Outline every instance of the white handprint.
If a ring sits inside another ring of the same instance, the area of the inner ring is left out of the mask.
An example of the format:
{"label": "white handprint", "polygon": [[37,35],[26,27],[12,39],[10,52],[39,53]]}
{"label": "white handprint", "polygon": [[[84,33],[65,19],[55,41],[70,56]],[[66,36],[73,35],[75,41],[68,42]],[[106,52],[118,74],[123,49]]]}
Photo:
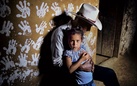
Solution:
{"label": "white handprint", "polygon": [[1,63],[5,65],[5,69],[4,67],[3,70],[7,70],[13,68],[11,67],[15,67],[15,65],[13,61],[12,62],[10,55],[9,57],[7,56],[5,57],[3,57],[1,62],[0,60]]}
{"label": "white handprint", "polygon": [[90,39],[90,45],[93,45],[96,41],[96,37],[92,38],[94,39]]}
{"label": "white handprint", "polygon": [[31,62],[31,66],[37,66],[38,64],[38,60],[40,55],[36,53],[34,54],[32,54],[32,60],[34,61]]}
{"label": "white handprint", "polygon": [[36,23],[35,27],[36,25],[36,32],[42,34],[44,33],[44,29],[47,28],[47,23],[43,21],[42,22],[38,28],[38,25]]}
{"label": "white handprint", "polygon": [[[16,5],[17,8],[20,12],[22,12],[22,14],[17,14],[16,17],[22,17],[22,18],[27,18],[27,16],[30,16],[30,8],[26,6],[30,6],[30,3],[29,2],[26,2],[26,0],[24,0],[23,2],[19,1],[19,5]],[[23,6],[24,3],[24,6]],[[20,6],[19,6],[20,5]]]}
{"label": "white handprint", "polygon": [[5,51],[6,49],[6,54],[10,55],[8,54],[14,54],[15,56],[16,50],[16,44],[17,46],[16,40],[13,39],[9,41],[8,48],[4,47],[3,48]]}
{"label": "white handprint", "polygon": [[43,36],[39,37],[36,43],[34,43],[33,47],[35,50],[39,50],[41,45],[43,41],[43,37],[41,37]]}
{"label": "white handprint", "polygon": [[73,12],[74,8],[74,5],[71,3],[69,4],[68,5],[67,11],[72,12]]}
{"label": "white handprint", "polygon": [[39,16],[39,18],[43,17],[47,14],[45,13],[49,11],[49,7],[46,5],[48,4],[43,2],[41,5],[40,10],[37,5],[36,7],[37,11],[37,16]]}
{"label": "white handprint", "polygon": [[76,6],[76,12],[78,12],[80,8],[80,6]]}
{"label": "white handprint", "polygon": [[39,75],[39,71],[35,71],[31,73],[31,78],[35,76],[38,76]]}
{"label": "white handprint", "polygon": [[90,32],[87,37],[87,38],[88,43],[93,36],[93,34],[94,33]]}
{"label": "white handprint", "polygon": [[27,76],[29,76],[32,71],[33,73],[33,69],[26,69],[28,70],[24,70],[20,75],[22,75],[18,77],[21,79],[23,80],[21,81],[25,81]]}
{"label": "white handprint", "polygon": [[91,53],[91,57],[93,57],[94,53],[95,55],[96,49],[93,50],[92,49],[90,55]]}
{"label": "white handprint", "polygon": [[53,20],[50,20],[49,24],[50,28],[53,28],[55,26]]}
{"label": "white handprint", "polygon": [[31,38],[30,39],[26,39],[24,46],[20,45],[21,49],[21,52],[24,52],[25,50],[25,53],[28,53],[30,49],[30,45],[33,43],[33,39],[32,41]]}
{"label": "white handprint", "polygon": [[55,3],[52,3],[51,9],[56,13],[54,14],[51,15],[53,16],[57,16],[61,14],[62,12],[60,7],[59,7],[57,2],[53,2]]}
{"label": "white handprint", "polygon": [[2,27],[2,30],[0,32],[2,34],[6,33],[6,36],[10,36],[11,31],[9,30],[13,30],[13,23],[12,23],[9,21],[6,22],[5,20]]}
{"label": "white handprint", "polygon": [[28,56],[25,54],[20,53],[19,57],[18,55],[19,63],[16,63],[16,65],[18,65],[20,67],[26,67],[27,65],[27,60]]}
{"label": "white handprint", "polygon": [[20,32],[17,34],[22,35],[30,35],[31,33],[31,27],[29,25],[29,21],[28,23],[26,20],[19,22],[22,24],[18,24],[19,28],[24,32],[22,33]]}
{"label": "white handprint", "polygon": [[13,73],[12,72],[8,78],[8,83],[10,84],[14,83],[15,80],[19,78],[20,74],[19,69],[16,69]]}
{"label": "white handprint", "polygon": [[2,0],[0,3],[0,16],[4,18],[5,17],[9,15],[10,13],[11,15],[11,10],[9,6],[6,5],[6,3],[10,2],[7,0]]}

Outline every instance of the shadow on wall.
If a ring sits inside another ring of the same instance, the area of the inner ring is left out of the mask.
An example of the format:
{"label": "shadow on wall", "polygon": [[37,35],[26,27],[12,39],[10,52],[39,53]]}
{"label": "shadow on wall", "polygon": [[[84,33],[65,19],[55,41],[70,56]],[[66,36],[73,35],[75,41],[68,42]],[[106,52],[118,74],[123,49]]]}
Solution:
{"label": "shadow on wall", "polygon": [[40,57],[38,67],[40,75],[39,73],[39,75],[41,78],[40,82],[40,86],[52,86],[54,83],[54,85],[58,84],[53,80],[55,80],[55,76],[58,80],[59,78],[60,77],[56,77],[57,74],[56,73],[55,75],[56,71],[53,66],[52,62],[51,51],[50,47],[51,45],[51,37],[52,33],[55,29],[61,25],[62,25],[69,22],[72,18],[69,16],[68,17],[64,11],[61,15],[57,16],[52,19],[54,23],[55,27],[49,32],[48,32],[44,38],[43,43],[41,46],[40,53]]}

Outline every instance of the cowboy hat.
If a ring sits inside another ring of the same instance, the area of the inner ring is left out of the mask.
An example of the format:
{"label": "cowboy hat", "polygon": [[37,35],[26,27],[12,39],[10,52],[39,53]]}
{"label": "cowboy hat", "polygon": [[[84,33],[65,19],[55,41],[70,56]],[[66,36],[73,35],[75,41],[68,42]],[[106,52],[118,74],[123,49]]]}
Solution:
{"label": "cowboy hat", "polygon": [[80,18],[92,25],[96,26],[99,30],[102,30],[102,25],[99,19],[98,20],[98,15],[99,11],[98,8],[97,8],[94,6],[89,4],[83,3],[80,8],[80,9],[77,13],[69,12],[74,15],[75,15],[75,16]]}

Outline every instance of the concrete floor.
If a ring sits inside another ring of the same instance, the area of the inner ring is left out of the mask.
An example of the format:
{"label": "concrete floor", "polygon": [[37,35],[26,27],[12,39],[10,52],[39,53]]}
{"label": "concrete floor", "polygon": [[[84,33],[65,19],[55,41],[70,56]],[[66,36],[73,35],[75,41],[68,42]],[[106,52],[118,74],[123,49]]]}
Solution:
{"label": "concrete floor", "polygon": [[[117,58],[115,57],[110,58],[106,58],[99,56],[97,56],[97,63],[101,66],[103,66],[111,68],[116,72],[120,85],[121,86],[137,86],[137,56],[125,55],[126,56],[121,56]],[[102,82],[98,81],[95,81],[96,85],[97,86],[104,86]]]}

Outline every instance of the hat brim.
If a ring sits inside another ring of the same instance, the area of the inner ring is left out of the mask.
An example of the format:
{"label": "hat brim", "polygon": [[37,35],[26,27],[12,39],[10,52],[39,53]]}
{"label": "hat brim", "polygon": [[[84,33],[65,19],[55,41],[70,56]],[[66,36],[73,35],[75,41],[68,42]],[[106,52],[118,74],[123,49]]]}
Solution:
{"label": "hat brim", "polygon": [[93,21],[82,16],[77,14],[74,15],[76,16],[88,23],[95,26],[100,30],[102,30],[102,24],[101,22],[97,17],[96,21]]}
{"label": "hat brim", "polygon": [[77,17],[78,17],[83,20],[90,24],[95,26],[100,30],[102,30],[102,23],[101,22],[97,17],[96,21],[92,21],[82,16],[72,12],[68,12],[68,13],[72,13],[71,14],[76,16]]}

